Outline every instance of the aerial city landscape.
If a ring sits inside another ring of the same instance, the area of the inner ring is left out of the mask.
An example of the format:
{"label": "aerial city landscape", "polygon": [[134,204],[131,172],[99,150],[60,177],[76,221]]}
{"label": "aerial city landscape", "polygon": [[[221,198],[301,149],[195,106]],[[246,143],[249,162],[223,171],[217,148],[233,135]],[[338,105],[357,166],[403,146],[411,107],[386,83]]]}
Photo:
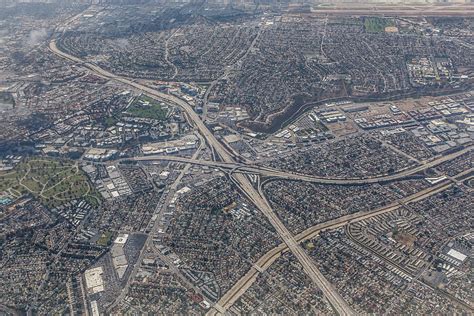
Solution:
{"label": "aerial city landscape", "polygon": [[0,0],[0,315],[428,315],[474,315],[473,266],[474,248],[474,3],[468,1],[384,1],[164,0]]}

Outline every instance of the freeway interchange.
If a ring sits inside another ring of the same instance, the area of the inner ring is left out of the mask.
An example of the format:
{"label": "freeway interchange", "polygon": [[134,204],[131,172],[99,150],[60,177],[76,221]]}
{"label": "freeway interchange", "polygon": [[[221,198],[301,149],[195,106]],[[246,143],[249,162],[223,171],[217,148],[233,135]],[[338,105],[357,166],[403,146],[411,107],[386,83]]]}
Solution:
{"label": "freeway interchange", "polygon": [[[376,216],[395,211],[404,205],[416,202],[434,195],[447,189],[453,185],[453,181],[443,181],[443,182],[409,196],[403,199],[380,208],[370,211],[363,211],[342,216],[310,227],[295,236],[296,241],[300,243],[309,240],[325,230],[336,229],[354,223],[372,218]],[[210,310],[207,315],[214,316],[218,312],[227,311],[255,282],[259,274],[264,273],[283,253],[288,251],[288,247],[284,244],[280,244],[263,255],[246,274],[239,279],[230,290],[225,293],[218,302],[216,307]],[[461,301],[444,292],[443,295],[449,295],[451,299],[467,309],[472,309]],[[462,173],[457,175],[455,179],[461,178],[465,175],[474,171],[472,168]]]}
{"label": "freeway interchange", "polygon": [[[237,185],[243,192],[267,218],[285,243],[294,254],[302,265],[304,270],[312,280],[321,290],[336,312],[341,315],[353,315],[354,311],[333,287],[317,268],[310,257],[296,241],[292,235],[273,211],[266,200],[252,185],[246,176],[242,174],[237,174],[233,177]],[[80,63],[85,67],[103,77],[122,83],[139,90],[148,95],[163,100],[165,100],[182,108],[186,113],[191,123],[199,132],[209,145],[225,163],[235,163],[234,158],[215,137],[188,103],[176,97],[165,94],[130,80],[122,77],[116,76],[105,70],[93,64],[84,62],[80,59],[60,51],[57,47],[54,38],[50,43],[50,50],[54,53],[73,62]]]}
{"label": "freeway interchange", "polygon": [[[188,103],[177,97],[163,93],[124,77],[117,76],[98,66],[66,53],[58,49],[54,38],[49,46],[53,53],[72,62],[79,64],[100,76],[138,90],[147,95],[168,102],[181,108],[187,114],[190,124],[194,127],[220,160],[221,161],[212,161],[200,160],[195,157],[191,158],[186,158],[170,156],[152,156],[128,158],[123,160],[144,161],[157,161],[161,160],[209,166],[229,170],[231,178],[235,184],[240,190],[265,216],[274,228],[284,243],[264,256],[255,265],[263,269],[267,267],[277,258],[279,253],[284,250],[291,251],[303,267],[305,272],[322,292],[336,313],[342,315],[355,315],[354,311],[318,269],[314,262],[299,243],[323,228],[318,227],[310,232],[304,232],[295,236],[288,230],[272,209],[260,188],[256,189],[244,173],[251,173],[271,177],[325,184],[358,185],[394,181],[412,176],[419,172],[456,158],[463,154],[472,150],[471,146],[421,165],[393,174],[375,177],[347,179],[335,178],[326,178],[288,172],[239,162],[234,155],[227,150],[207,127],[198,115]],[[247,276],[224,296],[209,314],[224,313],[236,298],[238,294],[250,286],[248,280],[254,279],[254,275],[250,270]],[[323,223],[328,227],[339,227],[352,221],[365,218],[371,214],[354,214],[337,219],[332,223]],[[378,210],[373,213],[388,212],[398,206],[392,206],[382,210]],[[436,190],[431,189],[427,194],[433,194]]]}
{"label": "freeway interchange", "polygon": [[194,164],[218,168],[226,170],[231,170],[231,173],[246,173],[255,174],[267,177],[278,178],[289,180],[296,180],[314,183],[333,185],[360,185],[395,181],[414,176],[416,174],[423,171],[437,166],[443,163],[454,159],[468,152],[473,150],[473,146],[469,146],[463,149],[419,165],[393,174],[363,178],[338,178],[320,177],[304,174],[290,172],[278,170],[262,166],[233,162],[227,162],[203,160],[175,156],[159,155],[155,155],[127,158],[121,160],[144,161],[170,161]]}

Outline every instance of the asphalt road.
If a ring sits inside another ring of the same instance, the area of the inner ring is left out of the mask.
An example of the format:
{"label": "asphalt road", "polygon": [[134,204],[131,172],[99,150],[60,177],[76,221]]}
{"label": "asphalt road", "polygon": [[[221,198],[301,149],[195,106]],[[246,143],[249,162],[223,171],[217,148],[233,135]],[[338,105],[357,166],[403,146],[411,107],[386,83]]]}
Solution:
{"label": "asphalt road", "polygon": [[473,16],[474,12],[474,7],[469,4],[460,3],[418,4],[393,4],[385,3],[375,4],[373,3],[369,4],[359,3],[352,3],[350,4],[340,3],[330,6],[315,6],[310,14],[311,15],[317,14],[338,15],[352,15],[356,14],[365,16],[369,16],[373,15],[378,16],[391,16],[416,17],[439,16]]}
{"label": "asphalt road", "polygon": [[[49,49],[54,53],[73,62],[77,63],[103,77],[125,84],[153,97],[163,100],[180,107],[185,111],[191,123],[199,132],[209,145],[219,156],[222,162],[205,162],[197,159],[175,158],[167,157],[163,160],[174,160],[189,163],[206,164],[212,166],[229,168],[258,173],[264,175],[289,179],[331,184],[362,184],[383,182],[402,178],[455,158],[468,151],[472,150],[472,146],[460,151],[440,158],[428,163],[391,175],[361,179],[337,179],[321,178],[258,167],[238,164],[231,153],[219,142],[188,103],[177,97],[163,93],[126,78],[114,75],[92,63],[89,63],[61,51],[56,47],[56,40],[51,40]],[[336,312],[341,315],[351,315],[356,314],[353,310],[317,268],[314,262],[299,244],[299,240],[292,235],[273,211],[261,191],[257,191],[245,175],[241,173],[234,173],[233,178],[234,182],[241,190],[267,218],[287,247],[295,256],[302,265],[303,269],[312,280],[321,290]],[[153,160],[153,156],[132,158],[136,160]],[[339,225],[345,221],[341,218],[340,223],[334,225]],[[164,159],[160,155],[154,159]],[[218,309],[223,305],[219,304]]]}
{"label": "asphalt road", "polygon": [[[316,236],[321,230],[334,229],[353,223],[396,210],[403,204],[412,203],[426,198],[449,188],[454,183],[445,181],[444,182],[411,195],[401,200],[384,207],[367,212],[359,212],[347,215],[322,223],[313,226],[296,235],[294,239],[299,243],[303,242]],[[227,311],[247,290],[255,281],[259,274],[267,269],[285,252],[289,250],[287,245],[282,243],[269,251],[258,260],[254,265],[240,280],[236,282],[232,288],[223,295],[217,304],[221,310]],[[217,314],[217,310],[211,309],[206,315],[212,316]]]}
{"label": "asphalt road", "polygon": [[[237,184],[241,189],[261,211],[275,228],[278,234],[300,262],[304,270],[320,289],[338,314],[343,315],[351,315],[355,314],[348,304],[342,298],[317,268],[312,260],[297,242],[273,211],[266,200],[251,184],[247,177],[242,174],[236,174],[234,178]],[[91,63],[85,62],[78,58],[70,55],[61,51],[57,47],[56,42],[53,38],[49,46],[52,52],[60,56],[73,62],[78,63],[99,75],[115,81],[123,83],[153,97],[167,101],[180,107],[185,111],[194,127],[197,128],[210,147],[212,147],[221,159],[227,163],[235,163],[233,157],[219,141],[215,137],[205,125],[197,114],[188,103],[174,96],[165,94],[123,77],[117,76]]]}
{"label": "asphalt road", "polygon": [[183,157],[162,155],[156,155],[128,158],[122,160],[147,161],[173,161],[193,164],[202,165],[224,169],[234,169],[234,172],[238,171],[257,174],[265,176],[285,179],[290,180],[298,180],[315,183],[339,185],[356,185],[387,182],[398,180],[411,176],[417,173],[437,166],[444,162],[452,160],[474,149],[474,146],[469,146],[461,150],[438,158],[420,165],[388,175],[360,178],[344,178],[320,177],[274,169],[266,167],[234,162],[224,162],[204,160]]}
{"label": "asphalt road", "polygon": [[[137,260],[131,272],[125,285],[121,290],[120,294],[108,308],[109,312],[123,300],[126,296],[128,292],[131,283],[135,278],[136,274],[139,272],[139,268],[143,259],[147,252],[153,246],[153,238],[155,235],[167,206],[175,193],[177,188],[185,174],[187,173],[191,166],[188,162],[184,167],[179,173],[178,177],[176,179],[172,184],[168,193],[164,193],[155,209],[154,214],[157,216],[144,244],[141,250]],[[199,147],[193,155],[192,159],[196,159],[199,155],[204,145],[201,141]]]}

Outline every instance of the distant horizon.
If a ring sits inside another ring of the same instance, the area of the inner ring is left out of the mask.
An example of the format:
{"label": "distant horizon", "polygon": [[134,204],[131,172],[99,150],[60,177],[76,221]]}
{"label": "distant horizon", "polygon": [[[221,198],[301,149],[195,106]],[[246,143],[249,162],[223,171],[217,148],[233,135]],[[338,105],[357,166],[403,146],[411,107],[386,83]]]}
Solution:
{"label": "distant horizon", "polygon": [[[214,4],[238,4],[258,4],[262,5],[283,4],[307,4],[316,5],[320,4],[325,5],[329,4],[338,5],[348,5],[352,4],[363,5],[404,5],[408,4],[423,5],[441,5],[464,4],[474,4],[474,0],[366,0],[364,1],[358,0],[289,0],[285,1],[257,0],[206,0],[205,3]],[[65,0],[0,0],[0,4],[28,3],[73,4],[96,4],[119,5],[128,5],[152,3],[163,4],[178,4],[201,3],[204,1],[196,0],[178,0],[174,1],[166,0]]]}
{"label": "distant horizon", "polygon": [[0,0],[0,107],[0,315],[199,315],[203,316],[246,315],[296,316],[301,315],[474,315],[472,284],[474,252],[473,210],[474,202],[474,6],[470,3],[333,3],[213,0],[206,1],[114,0],[33,2]]}

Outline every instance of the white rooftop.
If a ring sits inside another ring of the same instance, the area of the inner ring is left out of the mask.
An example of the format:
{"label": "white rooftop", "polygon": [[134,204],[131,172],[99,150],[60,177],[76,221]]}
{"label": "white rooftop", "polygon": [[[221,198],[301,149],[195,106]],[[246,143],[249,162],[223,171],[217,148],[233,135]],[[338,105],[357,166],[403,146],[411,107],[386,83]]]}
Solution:
{"label": "white rooftop", "polygon": [[447,254],[452,257],[462,262],[463,261],[467,258],[467,256],[456,250],[452,249],[450,249]]}

